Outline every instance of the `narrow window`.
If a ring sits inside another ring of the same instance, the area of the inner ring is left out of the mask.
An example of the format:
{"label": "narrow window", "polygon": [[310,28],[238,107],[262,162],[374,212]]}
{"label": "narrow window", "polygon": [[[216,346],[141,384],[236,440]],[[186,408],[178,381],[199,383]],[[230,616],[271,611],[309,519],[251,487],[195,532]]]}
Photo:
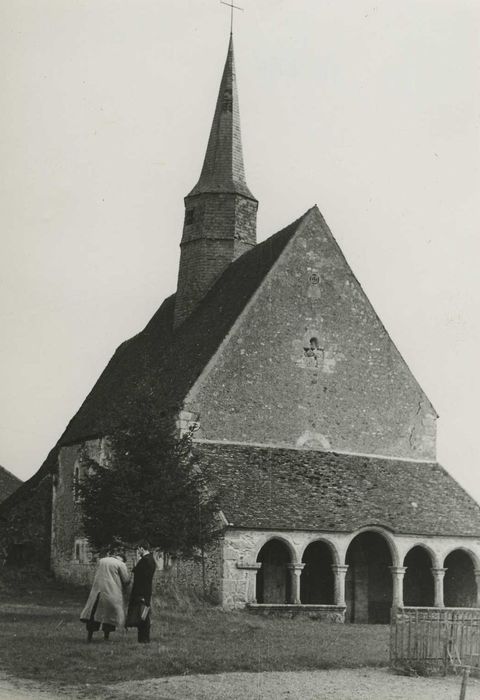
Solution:
{"label": "narrow window", "polygon": [[73,481],[73,494],[74,502],[77,503],[80,501],[80,468],[77,463],[74,468]]}
{"label": "narrow window", "polygon": [[76,538],[74,546],[74,560],[79,563],[83,564],[88,563],[90,550],[89,551],[88,544],[86,538]]}

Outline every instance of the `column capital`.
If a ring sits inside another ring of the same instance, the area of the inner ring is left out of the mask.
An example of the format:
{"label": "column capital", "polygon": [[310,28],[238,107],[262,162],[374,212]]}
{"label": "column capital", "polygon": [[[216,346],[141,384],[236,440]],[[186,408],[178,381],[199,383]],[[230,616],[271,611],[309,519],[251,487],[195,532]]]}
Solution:
{"label": "column capital", "polygon": [[300,572],[304,569],[305,565],[305,563],[289,563],[288,565],[287,563],[287,568],[294,572]]}
{"label": "column capital", "polygon": [[476,607],[480,607],[480,569],[476,568],[475,570],[474,568],[474,577],[475,575],[477,593],[476,598]]}
{"label": "column capital", "polygon": [[344,565],[332,564],[331,568],[334,573],[336,573],[340,574],[345,573],[348,571],[349,565]]}
{"label": "column capital", "polygon": [[301,605],[300,592],[300,587],[301,573],[305,566],[305,563],[288,563],[286,568],[290,571],[291,587],[291,602],[295,605]]}
{"label": "column capital", "polygon": [[341,565],[333,564],[332,569],[334,576],[334,598],[336,606],[345,606],[345,586],[346,574],[349,567],[345,564]]}
{"label": "column capital", "polygon": [[395,566],[391,565],[393,566],[389,566],[392,576],[392,584],[393,588],[392,593],[392,606],[395,610],[395,608],[404,608],[403,588],[404,576],[408,567],[402,566]]}
{"label": "column capital", "polygon": [[445,574],[447,570],[447,568],[439,567],[432,567],[431,570],[432,574],[437,577],[442,578]]}

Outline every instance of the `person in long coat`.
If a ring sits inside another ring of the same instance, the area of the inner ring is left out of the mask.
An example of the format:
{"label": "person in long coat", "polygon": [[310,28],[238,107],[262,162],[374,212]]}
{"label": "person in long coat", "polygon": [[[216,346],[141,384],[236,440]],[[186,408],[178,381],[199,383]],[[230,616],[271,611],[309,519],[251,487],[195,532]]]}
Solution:
{"label": "person in long coat", "polygon": [[85,606],[80,616],[81,621],[86,624],[87,632],[87,641],[91,643],[94,632],[102,628],[105,640],[109,639],[110,632],[114,631],[117,627],[124,627],[125,623],[124,596],[124,591],[130,580],[128,570],[121,556],[111,553],[99,560],[99,561],[90,593]]}
{"label": "person in long coat", "polygon": [[139,559],[133,570],[133,583],[129,603],[127,617],[127,626],[138,628],[138,643],[150,643],[150,638],[151,616],[150,609],[152,593],[153,578],[156,568],[155,560],[153,555],[149,550],[149,546],[147,542],[142,542],[137,548],[137,552]]}

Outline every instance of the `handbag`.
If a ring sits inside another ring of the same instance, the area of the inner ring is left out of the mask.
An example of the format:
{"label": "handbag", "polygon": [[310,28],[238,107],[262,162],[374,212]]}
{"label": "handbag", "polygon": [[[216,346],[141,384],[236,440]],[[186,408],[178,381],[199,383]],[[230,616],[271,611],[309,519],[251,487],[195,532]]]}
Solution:
{"label": "handbag", "polygon": [[147,618],[150,612],[150,606],[147,605],[144,598],[135,598],[130,604],[128,609],[126,623],[125,627],[137,627],[144,622]]}

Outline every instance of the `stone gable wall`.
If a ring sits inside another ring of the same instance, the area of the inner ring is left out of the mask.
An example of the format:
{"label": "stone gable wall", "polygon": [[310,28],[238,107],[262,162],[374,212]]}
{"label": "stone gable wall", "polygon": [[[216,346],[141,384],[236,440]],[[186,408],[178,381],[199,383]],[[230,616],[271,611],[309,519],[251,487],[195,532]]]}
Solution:
{"label": "stone gable wall", "polygon": [[341,253],[319,212],[308,218],[270,273],[210,365],[187,397],[186,408],[200,415],[201,432],[198,436],[206,439],[246,442],[431,460],[435,458],[435,412],[390,339]]}

